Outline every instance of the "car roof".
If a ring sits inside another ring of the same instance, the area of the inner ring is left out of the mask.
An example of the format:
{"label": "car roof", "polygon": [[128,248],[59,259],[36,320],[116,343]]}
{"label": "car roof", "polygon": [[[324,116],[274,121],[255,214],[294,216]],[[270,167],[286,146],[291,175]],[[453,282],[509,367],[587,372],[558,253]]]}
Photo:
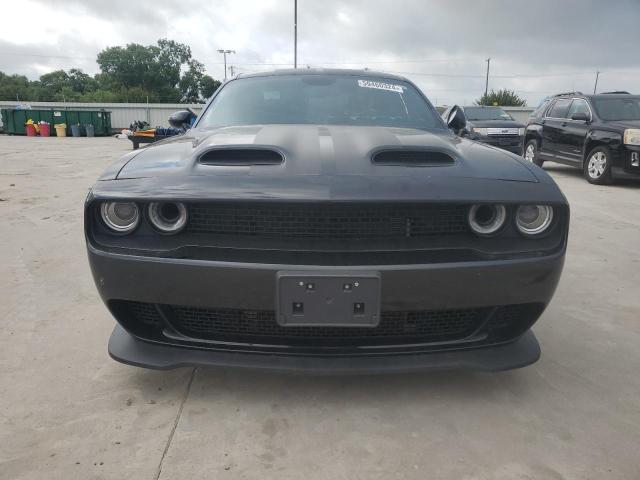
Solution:
{"label": "car roof", "polygon": [[282,69],[260,72],[241,74],[234,78],[247,78],[273,76],[294,75],[324,75],[347,76],[362,76],[375,77],[393,80],[406,81],[410,81],[405,77],[389,73],[375,71],[362,69],[344,69],[322,68],[298,68],[296,69]]}
{"label": "car roof", "polygon": [[584,98],[589,100],[603,98],[624,98],[622,99],[631,98],[640,98],[640,95],[636,95],[620,93],[613,93],[591,94],[582,94],[578,92],[572,93],[562,94],[552,97],[548,100],[552,100],[558,98]]}

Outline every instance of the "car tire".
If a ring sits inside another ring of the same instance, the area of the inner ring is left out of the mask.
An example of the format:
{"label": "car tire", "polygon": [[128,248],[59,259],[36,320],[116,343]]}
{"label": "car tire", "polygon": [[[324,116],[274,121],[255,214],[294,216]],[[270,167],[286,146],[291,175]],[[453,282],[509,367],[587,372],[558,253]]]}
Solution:
{"label": "car tire", "polygon": [[609,148],[604,146],[600,146],[591,150],[588,154],[583,163],[583,173],[586,180],[590,183],[600,185],[610,184],[612,180],[611,173],[611,152]]}
{"label": "car tire", "polygon": [[534,164],[542,168],[544,161],[539,158],[538,151],[538,143],[536,139],[531,139],[526,143],[523,154],[524,158],[529,162]]}

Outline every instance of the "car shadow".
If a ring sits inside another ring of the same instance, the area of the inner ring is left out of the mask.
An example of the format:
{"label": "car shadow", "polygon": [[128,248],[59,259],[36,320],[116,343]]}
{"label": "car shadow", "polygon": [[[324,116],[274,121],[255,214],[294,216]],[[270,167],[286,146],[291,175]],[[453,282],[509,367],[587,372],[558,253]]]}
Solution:
{"label": "car shadow", "polygon": [[[544,170],[553,175],[561,175],[567,177],[572,177],[583,180],[586,184],[587,182],[583,176],[581,169],[551,162],[545,162],[543,168]],[[636,179],[616,179],[614,184],[606,185],[608,187],[623,187],[640,188],[640,178]]]}
{"label": "car shadow", "polygon": [[[364,375],[322,375],[209,367],[197,367],[194,372],[189,398],[210,401],[218,397],[231,398],[240,406],[258,405],[267,402],[275,403],[310,402],[317,405],[339,403],[343,406],[376,404],[399,401],[434,400],[438,402],[467,402],[480,399],[489,400],[498,396],[515,394],[525,396],[538,387],[539,378],[533,367],[503,372],[479,372],[460,370],[415,372],[411,373]],[[143,394],[154,395],[157,382],[163,382],[163,377],[170,373],[139,370],[132,375],[131,380]],[[180,369],[184,372],[170,374],[185,379],[185,385],[192,369]]]}

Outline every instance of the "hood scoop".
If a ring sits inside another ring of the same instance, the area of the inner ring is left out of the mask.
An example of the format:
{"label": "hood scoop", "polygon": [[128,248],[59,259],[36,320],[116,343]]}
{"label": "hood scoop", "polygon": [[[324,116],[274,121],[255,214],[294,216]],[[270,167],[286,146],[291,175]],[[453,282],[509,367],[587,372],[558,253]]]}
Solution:
{"label": "hood scoop", "polygon": [[445,152],[437,150],[390,150],[377,151],[372,156],[372,163],[379,165],[408,166],[446,166],[455,164],[455,159],[449,154]]}
{"label": "hood scoop", "polygon": [[276,165],[284,163],[284,158],[282,154],[272,149],[252,148],[215,148],[202,153],[198,158],[198,162],[205,165],[224,166],[240,166],[263,165]]}

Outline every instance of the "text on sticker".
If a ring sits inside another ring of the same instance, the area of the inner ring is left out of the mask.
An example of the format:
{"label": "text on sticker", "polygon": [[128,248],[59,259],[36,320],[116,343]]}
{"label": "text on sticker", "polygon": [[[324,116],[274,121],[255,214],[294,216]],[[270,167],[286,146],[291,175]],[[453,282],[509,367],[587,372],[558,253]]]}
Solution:
{"label": "text on sticker", "polygon": [[387,83],[367,80],[358,80],[358,85],[361,87],[378,89],[403,93],[403,87],[399,85],[395,85]]}

